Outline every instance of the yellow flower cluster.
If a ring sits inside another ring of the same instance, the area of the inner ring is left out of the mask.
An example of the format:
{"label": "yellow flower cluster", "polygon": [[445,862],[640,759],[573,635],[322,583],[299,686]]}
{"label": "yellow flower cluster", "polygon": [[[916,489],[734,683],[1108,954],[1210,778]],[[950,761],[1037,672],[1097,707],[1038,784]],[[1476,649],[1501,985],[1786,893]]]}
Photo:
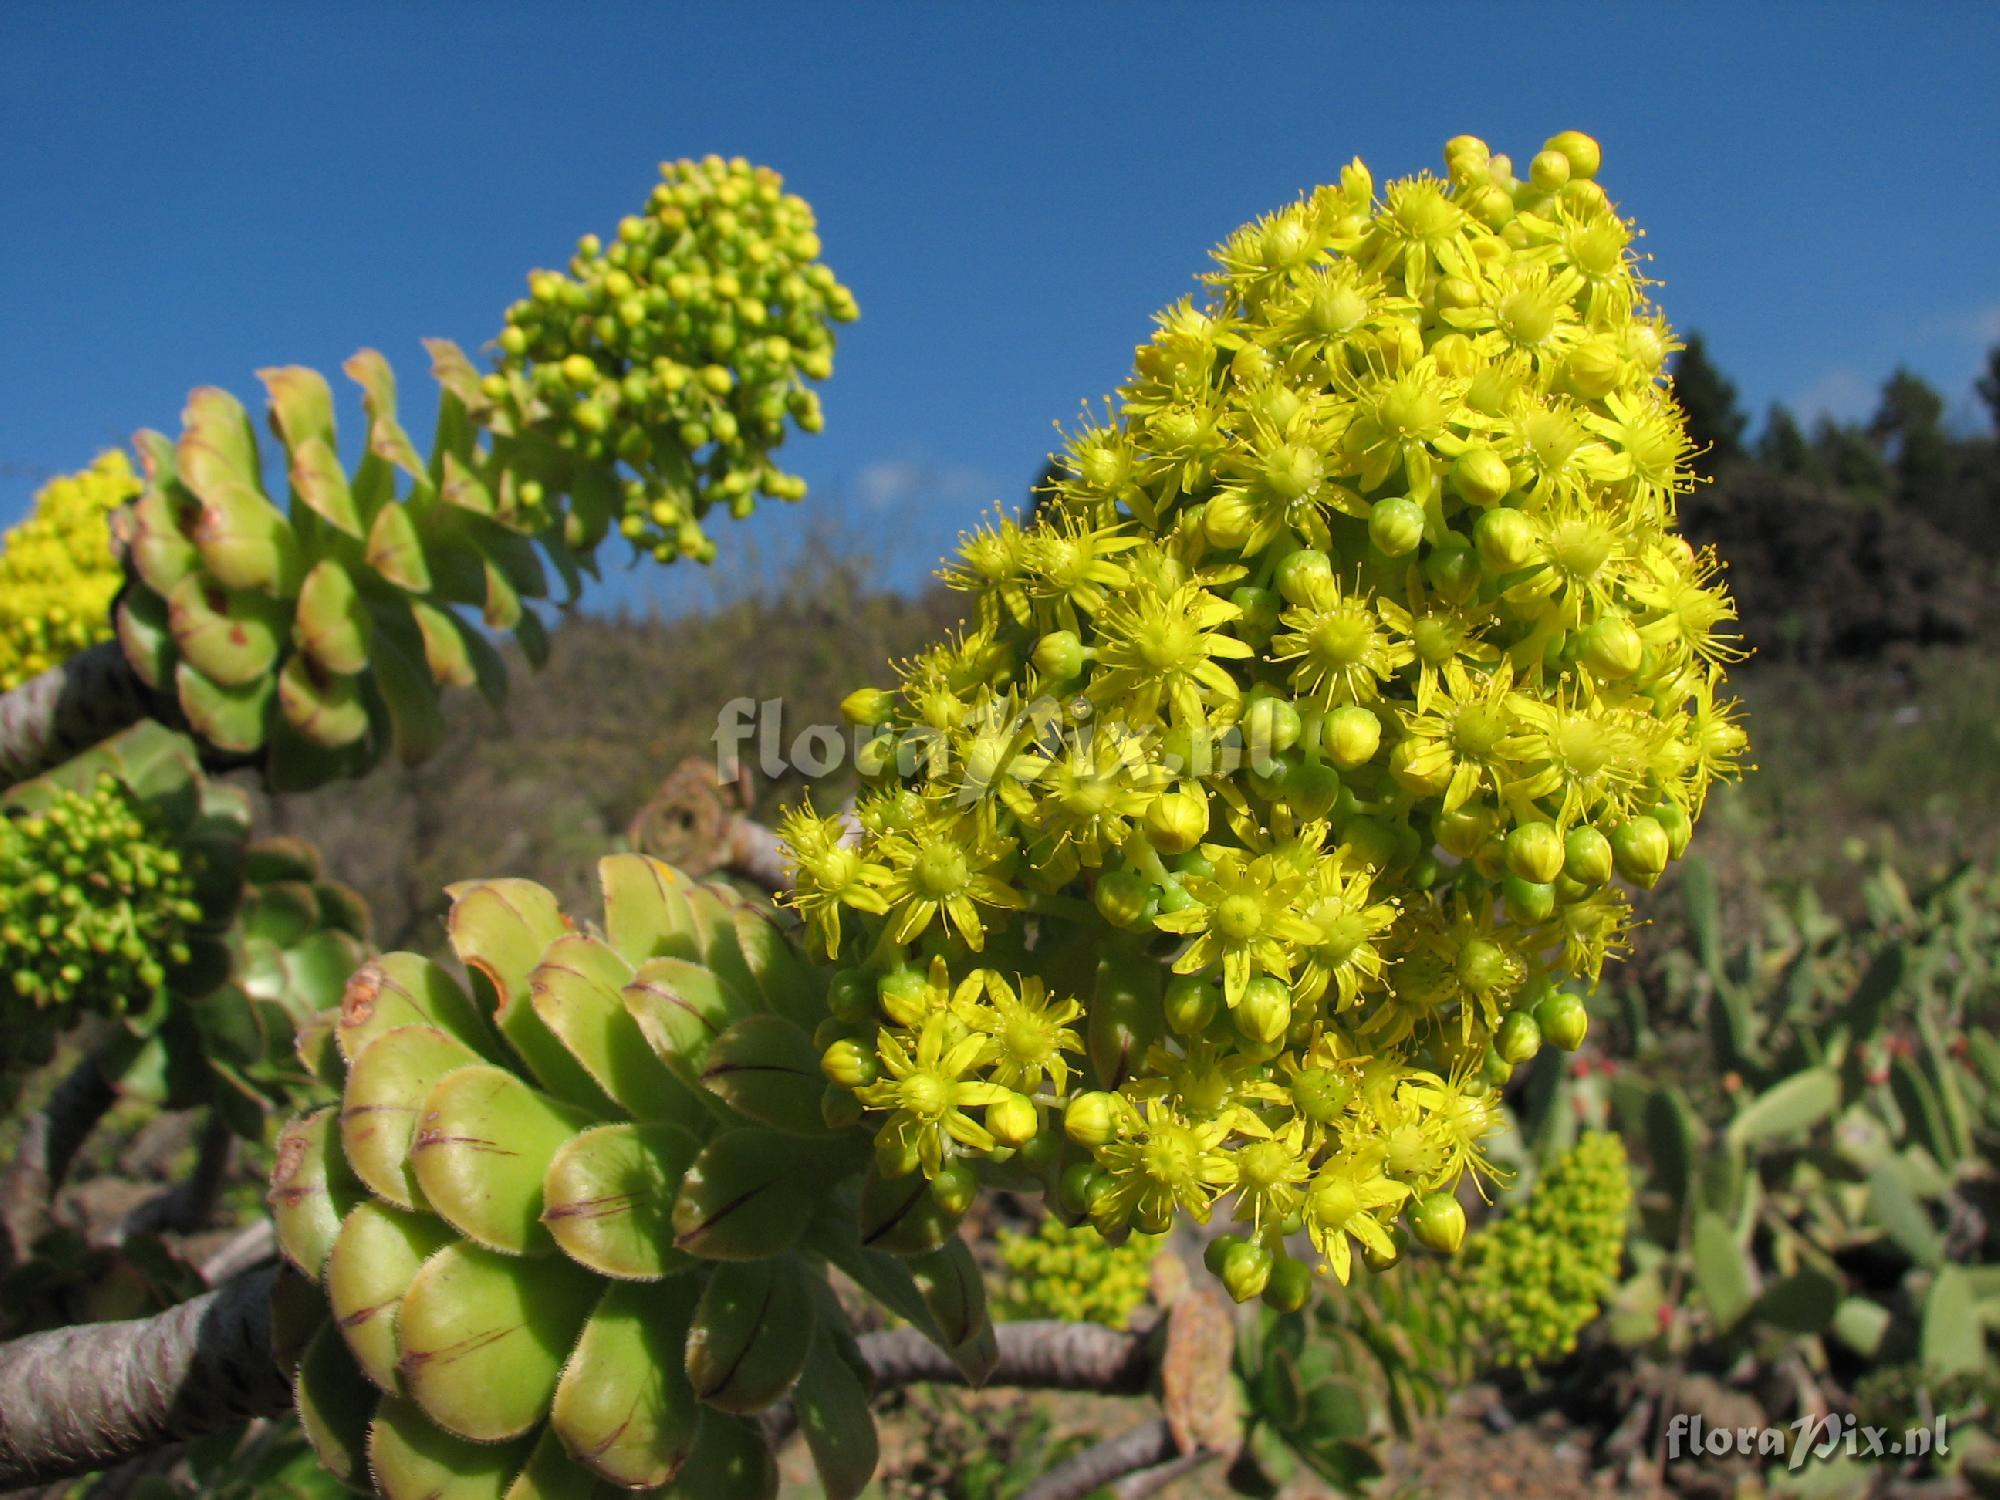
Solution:
{"label": "yellow flower cluster", "polygon": [[1396,1221],[1421,1245],[1454,1250],[1466,1223],[1453,1194],[1499,1118],[1493,1086],[1547,1042],[1576,1047],[1587,1023],[1578,994],[1622,948],[1632,909],[1620,883],[1650,886],[1685,845],[1712,781],[1735,773],[1747,745],[1721,671],[1738,653],[1717,561],[1673,533],[1690,443],[1664,374],[1674,341],[1637,271],[1634,230],[1597,186],[1598,145],[1567,131],[1522,173],[1469,136],[1448,143],[1446,172],[1376,185],[1363,165],[1224,242],[1204,300],[1169,307],[1109,415],[1073,434],[1054,502],[1027,528],[1002,518],[968,538],[944,578],[975,606],[964,632],[905,665],[899,688],[857,691],[844,708],[874,735],[862,746],[858,830],[803,808],[784,825],[799,873],[795,902],[837,974],[822,1066],[878,1124],[877,1173],[924,1172],[947,1209],[984,1182],[1040,1182],[1107,1236],[1207,1218],[1225,1196],[1240,1232],[1213,1241],[1209,1262],[1236,1296],[1297,1306],[1311,1282],[1281,1241],[1304,1229],[1333,1275],[1394,1259]]}
{"label": "yellow flower cluster", "polygon": [[563,450],[587,467],[608,460],[628,467],[618,504],[622,534],[663,562],[685,555],[707,563],[714,549],[699,522],[716,503],[740,519],[753,509],[758,492],[788,501],[804,498],[804,479],[777,469],[770,456],[792,426],[815,433],[824,425],[818,396],[806,383],[831,375],[835,324],[859,316],[852,294],[823,262],[812,209],[770,168],[712,156],[663,164],[645,213],[624,218],[609,246],[593,234],[582,239],[566,275],[545,269],[530,276],[530,296],[511,306],[499,342],[502,368],[485,382],[488,396],[519,407],[517,417],[544,429]]}
{"label": "yellow flower cluster", "polygon": [[996,1236],[996,1248],[1007,1273],[997,1288],[994,1315],[997,1320],[1052,1319],[1093,1322],[1122,1329],[1149,1294],[1150,1268],[1161,1244],[1156,1236],[1134,1235],[1121,1244],[1112,1245],[1087,1224],[1068,1226],[1051,1217],[1043,1219],[1032,1235],[1004,1229]]}
{"label": "yellow flower cluster", "polygon": [[1528,1367],[1567,1355],[1618,1281],[1633,1196],[1626,1154],[1620,1137],[1607,1131],[1585,1134],[1536,1185],[1527,1202],[1472,1238],[1467,1244],[1465,1274],[1458,1286],[1477,1329],[1487,1363]]}
{"label": "yellow flower cluster", "polygon": [[109,514],[139,492],[139,485],[122,451],[108,450],[81,472],[52,480],[37,493],[30,516],[0,537],[0,692],[7,691],[57,665],[75,653],[111,636],[110,608],[123,576],[110,550]]}

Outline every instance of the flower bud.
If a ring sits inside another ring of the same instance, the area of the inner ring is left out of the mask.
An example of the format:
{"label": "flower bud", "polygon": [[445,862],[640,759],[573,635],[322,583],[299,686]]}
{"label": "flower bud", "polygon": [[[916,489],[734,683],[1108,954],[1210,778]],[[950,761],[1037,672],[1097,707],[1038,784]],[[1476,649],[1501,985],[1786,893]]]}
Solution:
{"label": "flower bud", "polygon": [[1582,634],[1577,658],[1593,671],[1606,678],[1621,679],[1632,676],[1641,666],[1644,646],[1636,628],[1623,615],[1605,615],[1595,622]]}
{"label": "flower bud", "polygon": [[1417,1201],[1407,1216],[1412,1235],[1423,1247],[1445,1254],[1454,1254],[1463,1243],[1467,1226],[1465,1211],[1454,1196],[1444,1193],[1433,1193]]}
{"label": "flower bud", "polygon": [[1588,180],[1594,179],[1601,165],[1601,148],[1596,140],[1580,131],[1566,130],[1549,138],[1544,145],[1544,152],[1558,152],[1568,160],[1568,178]]}
{"label": "flower bud", "polygon": [[1242,612],[1234,628],[1237,635],[1254,646],[1264,646],[1277,629],[1284,604],[1282,597],[1273,590],[1245,584],[1232,591],[1228,599]]}
{"label": "flower bud", "polygon": [[1274,1258],[1270,1251],[1255,1243],[1240,1240],[1228,1248],[1221,1258],[1220,1280],[1235,1302],[1243,1303],[1259,1296],[1269,1283],[1274,1268]]}
{"label": "flower bud", "polygon": [[831,1083],[849,1090],[860,1088],[874,1082],[879,1075],[879,1062],[873,1051],[856,1040],[843,1038],[825,1049],[821,1057],[821,1073]]}
{"label": "flower bud", "polygon": [[1253,763],[1290,749],[1299,741],[1303,727],[1298,708],[1289,700],[1268,694],[1261,694],[1252,698],[1245,707],[1242,722],[1243,734]]}
{"label": "flower bud", "polygon": [[1286,778],[1282,793],[1282,802],[1300,817],[1309,820],[1325,818],[1339,801],[1342,785],[1338,774],[1332,767],[1317,763],[1305,763],[1294,768]]}
{"label": "flower bud", "polygon": [[1589,889],[1601,885],[1610,878],[1614,868],[1614,856],[1611,843],[1601,831],[1588,824],[1581,824],[1571,830],[1565,840],[1564,875]]}
{"label": "flower bud", "polygon": [[1209,809],[1205,792],[1196,783],[1188,783],[1182,790],[1162,793],[1148,806],[1145,816],[1145,826],[1148,839],[1159,852],[1170,855],[1183,853],[1196,847],[1209,829]]}
{"label": "flower bud", "polygon": [[852,724],[865,727],[879,726],[889,719],[894,708],[895,698],[891,692],[882,689],[869,687],[859,689],[849,694],[841,701],[840,709],[844,717]]}
{"label": "flower bud", "polygon": [[1530,164],[1530,180],[1534,186],[1544,192],[1554,192],[1568,182],[1571,170],[1569,159],[1563,153],[1552,150],[1545,150],[1532,157]]}
{"label": "flower bud", "polygon": [[1381,721],[1372,710],[1350,704],[1335,709],[1322,719],[1320,733],[1321,747],[1339,769],[1348,770],[1364,765],[1373,758],[1379,748],[1382,730]]}
{"label": "flower bud", "polygon": [[1528,881],[1509,870],[1503,877],[1501,891],[1513,920],[1527,926],[1547,921],[1554,913],[1557,902],[1554,884]]}
{"label": "flower bud", "polygon": [[1534,1008],[1533,1015],[1543,1037],[1552,1044],[1565,1051],[1573,1051],[1581,1045],[1587,1033],[1589,1021],[1587,1010],[1581,998],[1571,992],[1558,990],[1545,996]]}
{"label": "flower bud", "polygon": [[1076,1161],[1065,1167],[1058,1180],[1056,1194],[1058,1205],[1066,1212],[1074,1216],[1081,1216],[1086,1212],[1093,1183],[1103,1173],[1094,1163],[1089,1161]]}
{"label": "flower bud", "polygon": [[877,982],[878,1003],[884,1016],[894,1024],[909,1027],[920,1025],[928,1012],[930,1000],[928,980],[923,972],[910,965],[902,965],[885,972]]}
{"label": "flower bud", "polygon": [[1537,821],[1520,824],[1510,831],[1505,840],[1504,855],[1507,868],[1525,881],[1544,884],[1554,880],[1564,867],[1565,842],[1552,823]]}
{"label": "flower bud", "polygon": [[1139,926],[1145,918],[1147,906],[1153,895],[1153,887],[1144,877],[1130,870],[1105,871],[1097,880],[1093,893],[1093,899],[1098,911],[1115,926],[1127,929]]}
{"label": "flower bud", "polygon": [[1164,1011],[1167,1024],[1178,1035],[1191,1038],[1200,1036],[1218,1014],[1223,1002],[1219,985],[1192,975],[1176,975],[1167,984],[1164,996]]}
{"label": "flower bud", "polygon": [[1299,549],[1286,556],[1278,565],[1274,578],[1278,591],[1289,605],[1309,606],[1329,590],[1334,581],[1331,561],[1325,553],[1312,549]]}
{"label": "flower bud", "polygon": [[1494,1037],[1493,1050],[1506,1064],[1515,1065],[1525,1063],[1534,1057],[1542,1045],[1541,1029],[1533,1014],[1524,1010],[1515,1010],[1505,1017]]}
{"label": "flower bud", "polygon": [[1494,574],[1506,574],[1524,567],[1535,558],[1538,535],[1535,523],[1519,510],[1499,506],[1482,514],[1474,528],[1474,540],[1481,562]]}
{"label": "flower bud", "polygon": [[1292,1001],[1289,986],[1283,981],[1268,975],[1258,975],[1249,982],[1233,1012],[1236,1027],[1246,1037],[1253,1041],[1267,1044],[1281,1041],[1290,1027],[1292,1015]]}
{"label": "flower bud", "polygon": [[1376,502],[1371,509],[1367,523],[1370,540],[1388,557],[1401,557],[1415,551],[1423,539],[1425,519],[1422,507],[1411,498],[1391,496]]}
{"label": "flower bud", "polygon": [[1058,630],[1043,635],[1034,647],[1033,660],[1036,670],[1052,683],[1069,683],[1081,675],[1085,664],[1084,648],[1077,633],[1067,630]]}
{"label": "flower bud", "polygon": [[914,1133],[899,1134],[886,1127],[874,1139],[874,1161],[877,1172],[884,1180],[906,1177],[917,1170],[920,1160],[918,1141]]}
{"label": "flower bud", "polygon": [[1635,884],[1649,888],[1656,883],[1672,856],[1668,834],[1656,818],[1642,814],[1626,821],[1613,830],[1610,839],[1616,869],[1621,876]]}
{"label": "flower bud", "polygon": [[1256,515],[1247,499],[1233,492],[1224,491],[1207,502],[1202,518],[1203,530],[1208,542],[1219,550],[1232,551],[1242,547],[1250,538],[1256,526]]}
{"label": "flower bud", "polygon": [[1659,823],[1667,835],[1670,857],[1677,860],[1685,854],[1692,837],[1692,822],[1686,810],[1678,801],[1668,798],[1652,809],[1650,816]]}
{"label": "flower bud", "polygon": [[1474,446],[1461,453],[1454,463],[1451,473],[1452,484],[1457,493],[1469,503],[1483,509],[1495,505],[1512,490],[1512,475],[1506,463],[1491,447]]}
{"label": "flower bud", "polygon": [[985,1114],[985,1127],[1002,1146],[1022,1147],[1038,1135],[1040,1127],[1039,1112],[1033,1101],[1018,1093],[1011,1093],[987,1107]]}
{"label": "flower bud", "polygon": [[978,1180],[972,1168],[963,1161],[953,1161],[944,1165],[931,1180],[931,1192],[940,1207],[948,1214],[955,1218],[964,1214],[976,1196],[978,1189]]}
{"label": "flower bud", "polygon": [[1115,1095],[1104,1091],[1087,1091],[1072,1097],[1065,1111],[1063,1128],[1073,1142],[1084,1147],[1095,1147],[1107,1144],[1116,1136],[1120,1102]]}
{"label": "flower bud", "polygon": [[1289,1256],[1280,1255],[1275,1258],[1262,1298],[1265,1304],[1282,1313],[1299,1312],[1310,1300],[1313,1289],[1313,1277],[1309,1266]]}

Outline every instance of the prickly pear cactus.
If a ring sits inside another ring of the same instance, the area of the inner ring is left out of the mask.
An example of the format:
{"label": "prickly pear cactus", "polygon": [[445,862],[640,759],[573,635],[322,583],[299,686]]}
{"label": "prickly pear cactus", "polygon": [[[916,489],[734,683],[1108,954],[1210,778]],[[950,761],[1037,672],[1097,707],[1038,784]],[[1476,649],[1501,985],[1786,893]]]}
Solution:
{"label": "prickly pear cactus", "polygon": [[1712,782],[1735,774],[1746,746],[1721,670],[1738,653],[1717,561],[1673,532],[1690,442],[1666,381],[1672,333],[1647,298],[1630,224],[1599,187],[1597,143],[1566,131],[1520,174],[1470,136],[1447,144],[1446,172],[1376,185],[1364,166],[1236,233],[1217,250],[1206,301],[1167,308],[1108,417],[1070,439],[1053,499],[1027,529],[1004,519],[970,537],[944,578],[975,606],[964,634],[910,662],[897,689],[855,692],[846,711],[878,733],[862,750],[858,845],[842,820],[800,811],[784,827],[799,869],[796,903],[835,974],[832,1001],[846,1028],[826,1060],[874,1125],[882,1177],[1042,1182],[1109,1236],[1227,1209],[1240,1230],[1210,1260],[1234,1296],[1299,1306],[1311,1281],[1282,1245],[1303,1228],[1322,1268],[1345,1282],[1358,1251],[1385,1262],[1399,1221],[1421,1245],[1455,1249],[1466,1223],[1453,1195],[1500,1118],[1493,1087],[1546,1043],[1575,1048],[1588,1022],[1578,994],[1625,945],[1630,885],[1649,887],[1682,851]]}
{"label": "prickly pear cactus", "polygon": [[767,462],[790,417],[816,428],[817,401],[799,377],[831,372],[831,318],[853,316],[853,301],[817,261],[809,209],[778,191],[774,174],[682,165],[610,251],[579,252],[575,280],[537,272],[536,296],[511,312],[501,370],[484,378],[449,341],[429,341],[441,393],[436,441],[425,458],[397,421],[395,376],[379,352],[362,349],[342,367],[361,388],[367,425],[364,456],[351,470],[338,455],[331,389],[320,373],[297,366],[261,371],[282,486],[265,489],[265,456],[245,407],[226,391],[203,387],[189,396],[180,437],[137,434],[146,487],[119,524],[132,584],[118,603],[117,634],[138,676],[174,700],[205,742],[224,753],[263,753],[273,786],[293,790],[365,770],[391,745],[407,763],[430,755],[444,734],[440,689],[474,685],[496,703],[505,692],[505,664],[483,631],[508,631],[537,665],[549,647],[536,606],[557,581],[572,603],[614,520],[662,559],[713,554],[696,521],[718,496],[745,514],[758,490],[797,498],[803,487]]}
{"label": "prickly pear cactus", "polygon": [[100,455],[86,470],[52,480],[37,493],[29,516],[0,537],[0,692],[6,692],[111,634],[108,613],[123,577],[110,548],[109,516],[139,490],[125,455],[115,450]]}
{"label": "prickly pear cactus", "polygon": [[321,1459],[343,1480],[389,1497],[648,1493],[725,1500],[775,1493],[774,1463],[756,1415],[789,1396],[829,1496],[855,1496],[873,1473],[876,1451],[865,1370],[826,1272],[834,1264],[983,1378],[995,1350],[976,1267],[929,1204],[864,1202],[859,1181],[870,1143],[846,1109],[827,1110],[811,1031],[824,1013],[824,979],[766,912],[638,854],[602,861],[603,926],[578,927],[540,886],[512,879],[454,886],[448,931],[471,988],[414,954],[388,954],[353,975],[337,1013],[303,1039],[303,1051],[340,1100],[291,1122],[281,1139],[270,1199],[285,1256],[324,1289],[327,1317],[297,1362],[298,1410]]}

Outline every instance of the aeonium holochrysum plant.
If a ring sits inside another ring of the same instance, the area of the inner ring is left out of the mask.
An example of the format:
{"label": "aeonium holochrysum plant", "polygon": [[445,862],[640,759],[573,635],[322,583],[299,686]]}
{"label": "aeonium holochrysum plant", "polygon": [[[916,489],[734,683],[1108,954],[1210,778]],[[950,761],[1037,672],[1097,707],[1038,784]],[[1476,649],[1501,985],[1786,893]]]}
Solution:
{"label": "aeonium holochrysum plant", "polygon": [[873,1128],[875,1179],[923,1177],[946,1212],[961,1211],[980,1183],[1039,1185],[1109,1236],[1228,1216],[1208,1262],[1234,1296],[1294,1308],[1309,1296],[1314,1268],[1283,1249],[1302,1230],[1333,1277],[1393,1262],[1404,1239],[1449,1252],[1465,1234],[1460,1183],[1491,1174],[1484,1143],[1500,1121],[1498,1085],[1546,1044],[1576,1048],[1588,1023],[1580,994],[1626,946],[1631,886],[1650,887],[1683,851],[1712,784],[1739,771],[1748,745],[1723,669],[1741,654],[1717,559],[1674,533],[1691,444],[1666,379],[1674,335],[1648,296],[1631,225],[1598,186],[1599,145],[1564,131],[1523,172],[1470,136],[1446,144],[1446,171],[1376,185],[1365,166],[1230,235],[1201,296],[1167,307],[1107,415],[1069,438],[1052,500],[1026,527],[1003,517],[968,536],[942,576],[974,606],[965,629],[844,704],[868,740],[853,841],[842,818],[804,807],[785,822],[813,948],[834,968],[821,1068]]}

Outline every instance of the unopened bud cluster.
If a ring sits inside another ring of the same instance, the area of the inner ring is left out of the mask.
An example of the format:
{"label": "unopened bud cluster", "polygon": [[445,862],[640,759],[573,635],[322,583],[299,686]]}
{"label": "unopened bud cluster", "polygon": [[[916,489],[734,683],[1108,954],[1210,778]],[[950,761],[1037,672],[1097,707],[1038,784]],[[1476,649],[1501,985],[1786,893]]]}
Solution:
{"label": "unopened bud cluster", "polygon": [[11,1045],[16,1027],[34,1026],[33,1012],[83,1004],[102,1011],[142,1009],[163,990],[169,965],[188,959],[182,931],[202,916],[181,854],[171,847],[152,811],[108,773],[88,792],[59,792],[44,812],[0,818],[0,990]]}
{"label": "unopened bud cluster", "polygon": [[37,493],[28,517],[0,537],[0,692],[8,691],[111,635],[108,612],[123,575],[111,552],[108,515],[137,492],[139,486],[122,452],[106,451],[81,472],[53,479]]}
{"label": "unopened bud cluster", "polygon": [[1465,1274],[1457,1283],[1478,1328],[1487,1364],[1526,1367],[1554,1360],[1572,1351],[1583,1328],[1594,1319],[1618,1281],[1633,1197],[1628,1165],[1621,1137],[1607,1131],[1585,1134],[1536,1185],[1527,1202],[1472,1238],[1467,1247]]}
{"label": "unopened bud cluster", "polygon": [[[1579,1046],[1588,1021],[1578,994],[1626,944],[1630,885],[1651,886],[1685,845],[1711,783],[1735,773],[1747,744],[1720,677],[1738,651],[1717,561],[1673,532],[1690,443],[1665,375],[1673,335],[1646,298],[1629,225],[1597,186],[1597,144],[1571,132],[1553,138],[1525,177],[1470,137],[1447,145],[1447,172],[1376,185],[1362,164],[1218,248],[1207,301],[1169,307],[1107,418],[1070,439],[1055,500],[1029,528],[1003,519],[969,537],[945,577],[976,605],[963,634],[909,662],[898,689],[856,692],[845,707],[885,753],[862,752],[858,828],[802,810],[784,828],[799,870],[795,902],[837,973],[820,1042],[826,1075],[875,1125],[879,1177],[923,1173],[947,1216],[983,1181],[1040,1186],[1109,1237],[1227,1208],[1235,1230],[1212,1244],[1211,1266],[1235,1295],[1296,1307],[1311,1283],[1282,1241],[1304,1230],[1333,1275],[1392,1262],[1402,1241],[1450,1252],[1466,1228],[1454,1193],[1500,1119],[1495,1086],[1544,1045]],[[917,734],[948,750],[907,771],[885,748]]]}
{"label": "unopened bud cluster", "polygon": [[855,299],[822,262],[812,209],[769,168],[712,156],[663,164],[645,213],[625,218],[608,246],[593,234],[582,239],[566,275],[545,269],[530,276],[530,296],[511,307],[500,339],[501,369],[485,383],[488,397],[517,407],[581,462],[625,464],[620,502],[622,534],[663,562],[684,555],[707,561],[714,551],[700,521],[718,503],[739,519],[751,513],[758,493],[790,501],[804,497],[805,483],[771,461],[791,425],[816,433],[823,423],[817,394],[806,384],[831,375],[834,324],[857,317]]}
{"label": "unopened bud cluster", "polygon": [[996,1289],[994,1315],[999,1320],[1053,1319],[1091,1322],[1122,1329],[1149,1295],[1150,1269],[1161,1244],[1157,1236],[1133,1235],[1120,1244],[1109,1243],[1088,1224],[1068,1226],[1051,1216],[1042,1220],[1032,1235],[1004,1229],[996,1236],[996,1247],[1006,1273]]}

